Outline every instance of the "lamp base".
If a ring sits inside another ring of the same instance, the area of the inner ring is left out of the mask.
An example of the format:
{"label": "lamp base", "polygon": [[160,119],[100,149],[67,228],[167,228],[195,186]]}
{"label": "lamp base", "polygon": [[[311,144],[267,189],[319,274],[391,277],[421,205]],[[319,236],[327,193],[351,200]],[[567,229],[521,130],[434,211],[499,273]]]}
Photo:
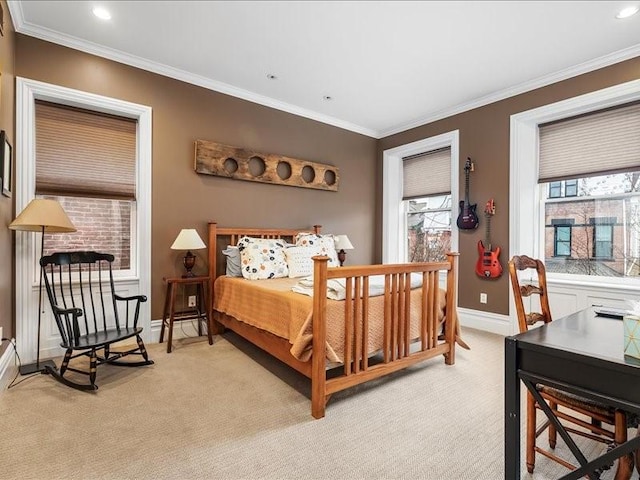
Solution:
{"label": "lamp base", "polygon": [[28,375],[39,372],[44,373],[47,366],[57,370],[55,362],[51,360],[47,360],[45,361],[36,362],[26,365],[22,365],[19,369],[20,375]]}
{"label": "lamp base", "polygon": [[186,270],[186,273],[182,275],[182,278],[190,278],[196,276],[192,272],[192,270],[195,265],[196,256],[189,250],[183,258],[183,264]]}
{"label": "lamp base", "polygon": [[343,248],[337,254],[340,265],[342,267],[346,259],[346,253]]}

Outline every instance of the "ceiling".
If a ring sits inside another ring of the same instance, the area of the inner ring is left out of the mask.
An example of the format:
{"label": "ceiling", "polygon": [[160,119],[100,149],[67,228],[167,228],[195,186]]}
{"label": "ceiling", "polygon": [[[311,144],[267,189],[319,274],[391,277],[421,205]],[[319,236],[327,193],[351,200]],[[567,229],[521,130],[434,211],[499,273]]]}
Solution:
{"label": "ceiling", "polygon": [[[619,9],[639,1],[431,1],[427,2],[379,1],[28,1],[9,1],[16,31],[336,126],[378,138],[640,55],[640,14],[622,20],[614,18]],[[96,4],[107,8],[113,17],[108,21],[100,20],[91,13]]]}

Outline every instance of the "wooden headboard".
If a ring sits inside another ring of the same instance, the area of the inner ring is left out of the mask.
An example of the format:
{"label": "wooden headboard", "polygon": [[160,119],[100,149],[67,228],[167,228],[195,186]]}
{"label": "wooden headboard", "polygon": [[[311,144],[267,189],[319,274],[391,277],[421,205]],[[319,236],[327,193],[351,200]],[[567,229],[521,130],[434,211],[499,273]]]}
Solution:
{"label": "wooden headboard", "polygon": [[213,292],[213,283],[217,277],[225,273],[224,264],[224,256],[221,252],[229,245],[236,245],[240,238],[244,236],[272,239],[282,239],[291,243],[298,233],[305,232],[321,233],[321,225],[315,225],[310,228],[297,229],[275,228],[252,228],[218,227],[216,222],[208,222],[208,256],[210,287],[211,292]]}

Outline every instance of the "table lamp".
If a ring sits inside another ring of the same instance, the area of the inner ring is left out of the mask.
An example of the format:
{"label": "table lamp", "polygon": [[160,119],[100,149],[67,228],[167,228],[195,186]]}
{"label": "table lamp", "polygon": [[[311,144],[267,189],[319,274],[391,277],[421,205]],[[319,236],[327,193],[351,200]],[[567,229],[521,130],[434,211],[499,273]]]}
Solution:
{"label": "table lamp", "polygon": [[183,278],[194,277],[192,270],[195,264],[196,256],[190,251],[193,250],[206,248],[206,246],[201,238],[195,229],[182,229],[170,248],[176,250],[188,250],[183,259],[183,263],[186,270],[186,273],[182,275]]}
{"label": "table lamp", "polygon": [[[40,253],[40,259],[44,254],[44,233],[69,233],[77,230],[68,217],[62,207],[57,201],[49,199],[40,199],[36,198],[31,201],[9,226],[11,230],[38,232],[42,232],[42,237]],[[43,270],[41,266],[40,271],[38,308],[38,322],[37,355],[36,362],[31,364],[21,366],[19,370],[21,376],[44,371],[47,364],[54,369],[56,368],[54,361],[48,360],[40,363],[40,341],[42,298],[42,286]]]}
{"label": "table lamp", "polygon": [[342,234],[335,237],[335,247],[338,252],[338,259],[340,262],[340,266],[343,266],[343,264],[346,259],[346,254],[345,250],[353,249],[354,248],[349,239],[346,235]]}

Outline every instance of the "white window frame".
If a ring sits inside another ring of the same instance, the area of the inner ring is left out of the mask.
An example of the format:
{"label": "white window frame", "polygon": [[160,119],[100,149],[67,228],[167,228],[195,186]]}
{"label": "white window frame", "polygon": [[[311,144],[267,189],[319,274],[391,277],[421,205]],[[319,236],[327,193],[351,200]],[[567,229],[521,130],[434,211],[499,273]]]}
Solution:
{"label": "white window frame", "polygon": [[[512,255],[527,255],[537,258],[544,258],[544,210],[541,206],[541,189],[538,184],[539,160],[539,142],[538,125],[627,103],[640,100],[640,79],[628,82],[512,115],[510,121],[510,212],[509,245]],[[603,279],[603,277],[582,276],[548,273],[548,285],[564,289],[565,303],[570,303],[571,312],[583,308],[602,299],[609,299],[613,302],[622,302],[628,293],[640,294],[640,283],[634,279]],[[517,326],[513,296],[510,288],[510,314],[512,326]],[[554,316],[560,316],[570,312],[563,311],[561,304],[555,309]]]}
{"label": "white window frame", "polygon": [[[124,288],[127,284],[146,295],[151,293],[151,190],[152,146],[152,111],[151,107],[24,78],[16,77],[16,138],[17,152],[21,161],[16,163],[16,212],[22,211],[35,196],[35,100],[41,100],[131,118],[137,120],[136,171],[136,196],[137,222],[132,227],[132,236],[136,242],[135,266],[124,276],[120,276],[117,281]],[[16,344],[23,364],[35,360],[37,344],[37,323],[32,319],[37,318],[37,294],[39,274],[34,275],[34,267],[39,250],[40,235],[16,233]],[[145,341],[151,341],[150,301],[141,304],[140,318]]]}
{"label": "white window frame", "polygon": [[[454,210],[458,204],[458,198],[459,136],[459,131],[455,130],[435,136],[383,151],[383,220],[382,259],[383,263],[405,263],[407,258],[407,248],[405,237],[407,228],[405,210],[403,203],[403,158],[409,156],[448,147],[451,149],[451,175],[452,219],[456,217]],[[451,241],[451,251],[458,251],[458,230],[452,226]]]}

